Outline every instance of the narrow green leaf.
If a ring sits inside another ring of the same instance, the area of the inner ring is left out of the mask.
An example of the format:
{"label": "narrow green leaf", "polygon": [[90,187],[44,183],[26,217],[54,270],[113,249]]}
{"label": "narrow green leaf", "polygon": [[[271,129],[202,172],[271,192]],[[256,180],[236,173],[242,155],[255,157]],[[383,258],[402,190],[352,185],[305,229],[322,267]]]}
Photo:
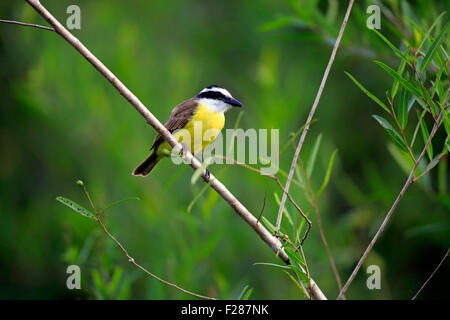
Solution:
{"label": "narrow green leaf", "polygon": [[287,17],[282,17],[272,21],[270,21],[259,26],[259,30],[262,32],[266,32],[288,27],[306,28],[308,26],[305,22],[298,18],[294,16],[285,16]]}
{"label": "narrow green leaf", "polygon": [[385,64],[379,61],[374,61],[374,62],[389,74],[396,80],[404,87],[413,94],[418,97],[422,96],[420,91],[404,78],[391,68]]}
{"label": "narrow green leaf", "polygon": [[[423,118],[421,118],[420,121],[422,135],[424,143],[425,144],[426,144],[429,138],[429,132],[425,122]],[[427,153],[430,160],[430,162],[433,158],[433,152],[432,143],[430,143],[427,148]],[[417,111],[418,116],[420,117],[420,113]]]}
{"label": "narrow green leaf", "polygon": [[261,220],[267,229],[269,229],[269,230],[272,234],[275,233],[276,229],[274,225],[273,227],[273,224],[263,216],[262,215]]}
{"label": "narrow green leaf", "polygon": [[96,216],[86,209],[80,205],[73,201],[67,198],[60,196],[59,196],[55,199],[58,201],[69,207],[76,212],[82,215],[92,219],[97,220]]}
{"label": "narrow green leaf", "polygon": [[248,300],[251,295],[253,291],[253,288],[249,288],[249,287],[250,286],[246,285],[241,292],[237,299],[238,300]]}
{"label": "narrow green leaf", "polygon": [[385,119],[380,116],[376,115],[373,115],[374,119],[376,119],[381,126],[386,130],[393,140],[403,151],[408,152],[407,146],[405,144],[401,136]]}
{"label": "narrow green leaf", "polygon": [[330,158],[324,180],[320,188],[317,193],[317,197],[319,197],[328,184],[333,166],[334,161],[338,150],[336,148],[332,154]]}
{"label": "narrow green leaf", "polygon": [[370,98],[380,106],[387,112],[390,114],[391,113],[389,109],[383,102],[370,92],[355,79],[352,75],[347,72],[345,72],[356,85]]}
{"label": "narrow green leaf", "polygon": [[271,263],[257,262],[258,263],[254,263],[254,265],[262,265],[269,266],[282,269],[291,269],[287,266]]}
{"label": "narrow green leaf", "polygon": [[443,111],[443,120],[445,131],[446,129],[447,136],[450,136],[450,115],[448,113],[449,110],[447,108],[446,111]]}
{"label": "narrow green leaf", "polygon": [[446,14],[446,12],[442,12],[436,19],[426,33],[422,41],[419,46],[418,45],[417,51],[420,51],[425,42],[429,37],[431,33],[431,32],[440,20],[442,17],[442,16]]}
{"label": "narrow green leaf", "polygon": [[431,62],[439,47],[440,43],[444,37],[448,27],[449,21],[447,21],[441,31],[432,43],[428,49],[426,53],[420,68],[420,72],[423,72],[428,66]]}
{"label": "narrow green leaf", "polygon": [[309,287],[309,280],[308,276],[304,273],[302,269],[297,266],[293,265],[289,265],[288,267],[295,272],[298,277],[300,280],[305,286],[305,287]]}
{"label": "narrow green leaf", "polygon": [[288,271],[282,270],[284,273],[288,275],[288,276],[296,285],[304,294],[307,298],[308,296],[304,289],[300,284]]}
{"label": "narrow green leaf", "polygon": [[446,140],[445,140],[442,152],[442,154],[445,154],[450,152],[450,136],[447,136]]}
{"label": "narrow green leaf", "polygon": [[398,49],[385,37],[379,32],[375,29],[372,29],[372,31],[376,33],[389,47],[393,50],[395,54],[403,60],[408,61],[408,59],[406,55],[404,54]]}
{"label": "narrow green leaf", "polygon": [[308,177],[311,177],[313,171],[317,156],[320,146],[322,138],[322,134],[319,134],[315,142],[311,153],[309,157],[306,171]]}
{"label": "narrow green leaf", "polygon": [[407,92],[403,87],[400,93],[398,104],[398,110],[397,115],[400,126],[403,130],[406,127],[408,119],[408,94]]}
{"label": "narrow green leaf", "polygon": [[248,290],[247,291],[242,298],[242,300],[248,300],[250,297],[253,291],[253,288],[251,288]]}
{"label": "narrow green leaf", "polygon": [[[393,87],[392,85],[391,95],[392,99],[394,99],[398,90],[399,86],[399,84],[397,80],[394,80]],[[401,75],[403,74],[406,64],[406,60],[401,60],[399,67],[397,71],[398,74]]]}
{"label": "narrow green leaf", "polygon": [[295,263],[299,266],[302,266],[300,265],[306,266],[306,265],[302,258],[290,248],[286,247],[285,250],[285,252],[288,256],[291,262],[291,263]]}

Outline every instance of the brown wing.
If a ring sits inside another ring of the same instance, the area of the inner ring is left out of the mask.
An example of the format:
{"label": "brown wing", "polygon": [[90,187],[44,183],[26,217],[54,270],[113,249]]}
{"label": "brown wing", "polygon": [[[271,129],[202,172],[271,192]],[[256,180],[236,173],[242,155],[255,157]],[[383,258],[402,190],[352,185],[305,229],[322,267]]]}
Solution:
{"label": "brown wing", "polygon": [[[197,106],[197,102],[193,98],[188,100],[187,100],[177,106],[173,109],[171,114],[164,126],[172,133],[178,129],[182,129],[192,117],[195,110]],[[151,149],[159,147],[157,146],[165,140],[159,133],[155,139]]]}

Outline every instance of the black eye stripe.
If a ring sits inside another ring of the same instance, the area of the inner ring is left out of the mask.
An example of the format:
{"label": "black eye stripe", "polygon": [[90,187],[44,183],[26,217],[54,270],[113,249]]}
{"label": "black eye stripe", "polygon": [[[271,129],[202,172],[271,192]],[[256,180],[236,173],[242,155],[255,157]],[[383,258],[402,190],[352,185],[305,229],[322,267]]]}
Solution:
{"label": "black eye stripe", "polygon": [[207,98],[211,99],[222,100],[226,98],[226,96],[220,92],[216,91],[204,91],[206,92],[202,92],[196,96],[198,97],[196,98]]}

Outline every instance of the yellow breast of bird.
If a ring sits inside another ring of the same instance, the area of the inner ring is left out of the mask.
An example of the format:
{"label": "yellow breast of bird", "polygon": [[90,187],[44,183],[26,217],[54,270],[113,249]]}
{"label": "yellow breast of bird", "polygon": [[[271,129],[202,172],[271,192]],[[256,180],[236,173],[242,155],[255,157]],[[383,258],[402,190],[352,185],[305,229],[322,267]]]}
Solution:
{"label": "yellow breast of bird", "polygon": [[186,125],[184,129],[188,131],[191,138],[190,146],[187,144],[191,152],[197,153],[205,148],[212,142],[213,142],[224,126],[225,121],[225,117],[223,112],[217,112],[213,110],[202,104],[199,104],[191,120]]}

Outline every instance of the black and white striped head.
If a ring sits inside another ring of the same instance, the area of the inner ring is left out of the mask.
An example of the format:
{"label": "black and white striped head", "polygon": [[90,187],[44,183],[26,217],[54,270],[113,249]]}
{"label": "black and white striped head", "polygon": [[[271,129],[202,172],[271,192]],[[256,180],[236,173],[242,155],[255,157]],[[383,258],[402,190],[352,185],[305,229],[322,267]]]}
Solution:
{"label": "black and white striped head", "polygon": [[233,98],[229,91],[222,87],[215,85],[211,85],[202,90],[196,97],[199,102],[205,105],[209,108],[217,112],[224,112],[233,107],[242,107],[242,104],[237,100]]}

